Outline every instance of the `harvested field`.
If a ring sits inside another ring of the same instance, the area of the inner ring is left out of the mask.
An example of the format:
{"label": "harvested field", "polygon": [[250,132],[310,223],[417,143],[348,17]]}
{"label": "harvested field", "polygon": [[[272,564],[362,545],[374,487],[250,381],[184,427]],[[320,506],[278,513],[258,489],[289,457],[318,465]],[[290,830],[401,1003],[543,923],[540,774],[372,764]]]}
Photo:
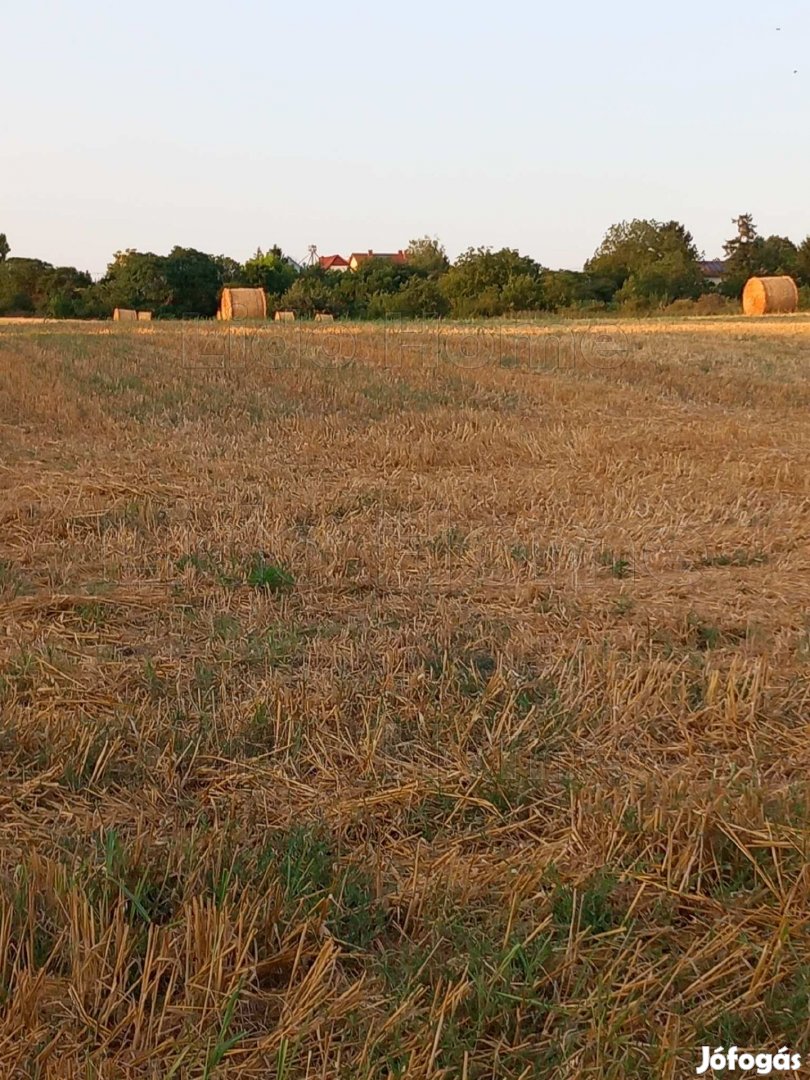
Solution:
{"label": "harvested field", "polygon": [[0,988],[0,1077],[189,1078],[677,1078],[694,1074],[701,1045],[806,1050],[810,1044],[810,872],[808,866],[810,743],[810,322],[785,319],[536,330],[269,326],[258,331],[153,323],[147,328],[7,324],[0,329]]}

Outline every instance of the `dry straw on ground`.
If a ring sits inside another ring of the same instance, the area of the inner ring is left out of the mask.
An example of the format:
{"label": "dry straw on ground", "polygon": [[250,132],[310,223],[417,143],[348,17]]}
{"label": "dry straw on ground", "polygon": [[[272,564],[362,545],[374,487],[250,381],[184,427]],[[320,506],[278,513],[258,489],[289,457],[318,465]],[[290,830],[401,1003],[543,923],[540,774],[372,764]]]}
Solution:
{"label": "dry straw on ground", "polygon": [[260,288],[224,288],[221,297],[218,318],[222,320],[249,319],[265,319],[267,315],[267,299],[264,290]]}
{"label": "dry straw on ground", "polygon": [[798,288],[794,280],[788,276],[778,276],[776,277],[753,277],[749,279],[744,288],[742,299],[743,310],[746,315],[792,314],[797,312],[799,300]]}
{"label": "dry straw on ground", "polygon": [[0,769],[0,1076],[56,1078],[267,1078],[672,1078],[694,1075],[701,1045],[807,1048],[810,967],[808,841],[810,750],[810,501],[807,337],[779,323],[779,334],[663,329],[578,340],[454,335],[435,348],[435,329],[406,326],[403,348],[373,327],[358,331],[348,360],[322,352],[343,330],[245,333],[156,324],[137,336],[49,325],[0,330]]}

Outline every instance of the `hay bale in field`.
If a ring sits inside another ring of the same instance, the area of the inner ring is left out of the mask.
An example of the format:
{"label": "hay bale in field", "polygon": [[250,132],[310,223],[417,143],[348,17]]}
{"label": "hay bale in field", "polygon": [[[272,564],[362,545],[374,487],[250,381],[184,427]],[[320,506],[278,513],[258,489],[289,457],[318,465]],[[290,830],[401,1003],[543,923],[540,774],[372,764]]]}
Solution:
{"label": "hay bale in field", "polygon": [[333,322],[334,318],[333,314],[329,313],[320,312],[315,314],[315,322]]}
{"label": "hay bale in field", "polygon": [[275,321],[286,322],[291,322],[295,320],[295,313],[291,311],[275,311]]}
{"label": "hay bale in field", "polygon": [[152,321],[152,311],[137,311],[137,321]]}
{"label": "hay bale in field", "polygon": [[749,279],[744,288],[742,299],[743,310],[746,315],[762,315],[780,313],[793,313],[798,310],[799,294],[795,281],[790,276],[779,276],[775,277],[753,277]]}
{"label": "hay bale in field", "polygon": [[113,312],[113,321],[137,321],[138,317],[137,310],[129,309],[115,308]]}
{"label": "hay bale in field", "polygon": [[267,307],[266,294],[262,288],[226,288],[222,292],[218,317],[223,320],[244,319],[265,319],[267,315]]}

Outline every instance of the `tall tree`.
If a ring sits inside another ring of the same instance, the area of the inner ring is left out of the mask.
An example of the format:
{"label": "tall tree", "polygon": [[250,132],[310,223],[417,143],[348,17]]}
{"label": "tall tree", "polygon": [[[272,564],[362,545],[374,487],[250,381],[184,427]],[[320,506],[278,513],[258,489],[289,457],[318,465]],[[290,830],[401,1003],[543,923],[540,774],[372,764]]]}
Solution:
{"label": "tall tree", "polygon": [[751,244],[757,239],[758,235],[757,228],[750,213],[745,213],[732,220],[737,229],[737,237],[728,243]]}
{"label": "tall tree", "polygon": [[387,316],[395,315],[404,318],[435,318],[448,314],[451,305],[442,291],[438,279],[414,275],[394,294],[386,299],[384,309]]}
{"label": "tall tree", "polygon": [[723,244],[723,248],[726,258],[726,272],[722,287],[722,291],[731,296],[738,296],[747,280],[757,272],[755,254],[759,238],[757,228],[750,213],[744,213],[731,220],[737,229],[736,234]]}
{"label": "tall tree", "polygon": [[699,264],[700,255],[690,232],[678,221],[660,222],[643,218],[611,225],[593,257],[585,265],[585,271],[594,277],[612,281],[614,292],[620,300],[634,300],[649,304],[664,303],[675,299],[698,296],[704,286]]}
{"label": "tall tree", "polygon": [[315,265],[298,275],[280,299],[279,304],[283,309],[293,311],[299,316],[309,317],[320,312],[338,315],[344,313],[346,309],[337,296],[338,279],[348,275],[330,273]]}
{"label": "tall tree", "polygon": [[244,277],[247,284],[262,288],[272,297],[278,298],[290,288],[298,275],[298,271],[294,264],[284,254],[280,247],[275,245],[266,252],[259,247],[254,256],[244,264]]}
{"label": "tall tree", "polygon": [[220,268],[216,258],[194,249],[175,246],[165,260],[164,272],[171,291],[170,302],[171,314],[181,317],[185,315],[213,316],[217,311],[219,292],[223,283]]}
{"label": "tall tree", "polygon": [[796,273],[798,281],[801,285],[810,286],[810,235],[799,246],[797,250],[796,265]]}
{"label": "tall tree", "polygon": [[11,250],[5,233],[0,233],[0,263],[4,263]]}
{"label": "tall tree", "polygon": [[161,312],[171,307],[172,289],[167,277],[166,268],[167,258],[151,253],[142,253],[132,249],[116,252],[101,284],[103,293],[106,297],[109,311],[116,307],[148,310]]}
{"label": "tall tree", "polygon": [[796,246],[789,238],[776,235],[772,235],[764,239],[760,238],[754,243],[754,262],[756,273],[768,275],[787,275],[794,276],[797,270],[798,250]]}
{"label": "tall tree", "polygon": [[609,280],[583,272],[563,270],[545,272],[543,276],[543,284],[546,303],[551,310],[589,305],[600,305],[610,301],[613,297],[614,289],[613,283]]}
{"label": "tall tree", "polygon": [[87,312],[85,300],[92,285],[92,280],[89,274],[70,267],[59,267],[47,270],[41,279],[38,312],[53,318],[74,318],[84,316]]}
{"label": "tall tree", "polygon": [[521,255],[517,250],[505,248],[495,252],[486,247],[470,248],[461,255],[440,281],[442,290],[450,303],[452,314],[462,317],[496,316],[511,312],[535,310],[545,306],[542,275],[544,269],[530,257]]}
{"label": "tall tree", "polygon": [[49,276],[55,272],[52,265],[37,259],[19,258],[9,258],[0,265],[0,314],[47,314],[48,289],[47,284]]}
{"label": "tall tree", "polygon": [[449,261],[445,250],[438,238],[432,237],[426,236],[412,240],[409,244],[406,252],[409,267],[426,277],[437,278],[449,268]]}
{"label": "tall tree", "polygon": [[244,268],[241,263],[230,257],[222,255],[212,257],[217,266],[221,284],[224,286],[236,286],[245,284]]}

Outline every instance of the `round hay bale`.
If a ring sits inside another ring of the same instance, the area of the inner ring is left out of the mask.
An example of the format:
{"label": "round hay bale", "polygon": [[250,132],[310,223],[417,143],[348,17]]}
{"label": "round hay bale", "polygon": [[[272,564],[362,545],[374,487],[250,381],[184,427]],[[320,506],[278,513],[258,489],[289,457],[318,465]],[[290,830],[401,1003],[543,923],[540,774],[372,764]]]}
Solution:
{"label": "round hay bale", "polygon": [[113,312],[113,321],[137,321],[138,317],[137,310],[129,309],[115,308]]}
{"label": "round hay bale", "polygon": [[744,287],[742,299],[743,310],[746,315],[763,315],[779,313],[793,313],[798,310],[799,296],[796,282],[790,276],[779,276],[775,277],[751,277]]}
{"label": "round hay bale", "polygon": [[242,319],[265,319],[267,315],[267,307],[266,294],[262,288],[231,288],[225,287],[222,292],[218,317],[223,320]]}

